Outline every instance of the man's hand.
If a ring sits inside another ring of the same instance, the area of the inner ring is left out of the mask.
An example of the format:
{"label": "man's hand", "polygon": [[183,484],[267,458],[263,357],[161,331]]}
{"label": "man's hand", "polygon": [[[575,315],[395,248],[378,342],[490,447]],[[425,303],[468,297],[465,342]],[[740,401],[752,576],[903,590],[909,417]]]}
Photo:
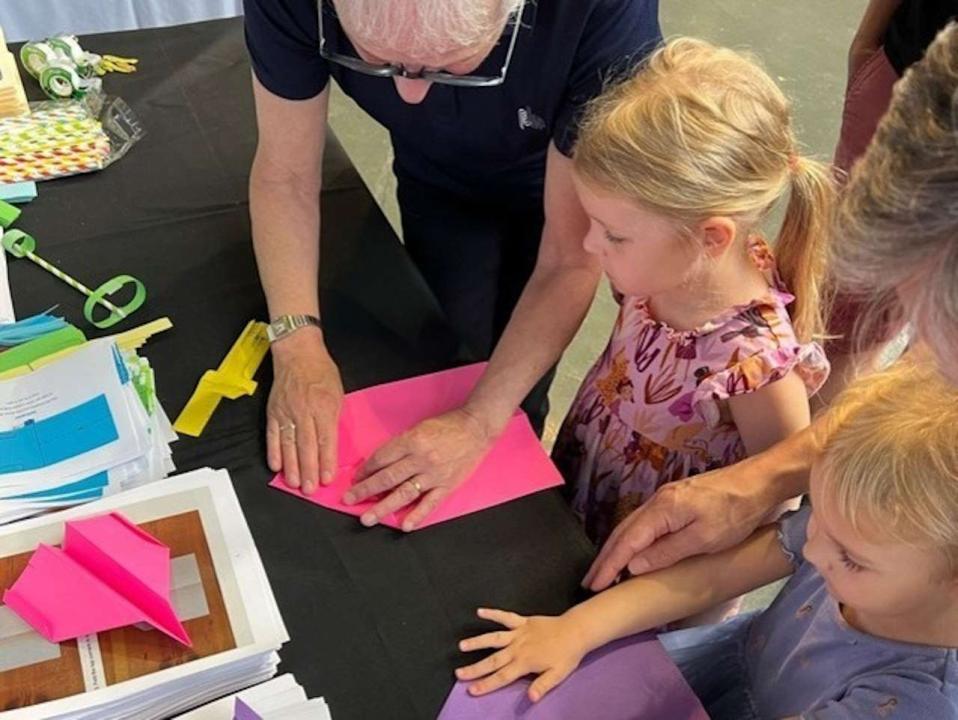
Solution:
{"label": "man's hand", "polygon": [[343,496],[344,503],[354,504],[384,493],[389,493],[361,516],[361,522],[367,526],[375,525],[388,515],[416,503],[402,523],[403,531],[412,531],[474,470],[490,447],[492,438],[480,421],[463,407],[424,421],[386,444],[371,456],[357,475],[358,482]]}
{"label": "man's hand", "polygon": [[320,478],[325,485],[333,480],[337,466],[337,443],[338,421],[343,395],[343,389],[338,369],[323,344],[320,332],[312,328],[304,328],[279,341],[272,347],[274,380],[267,408],[267,457],[270,468],[275,472],[283,471],[287,485],[309,494],[314,491]]}
{"label": "man's hand", "polygon": [[726,468],[662,486],[651,499],[619,524],[603,547],[583,581],[583,585],[594,591],[603,590],[613,583],[626,568],[633,574],[638,575],[668,567],[690,556],[721,551],[739,543],[749,536],[783,499],[768,489],[776,480],[765,472],[767,465],[750,458]]}

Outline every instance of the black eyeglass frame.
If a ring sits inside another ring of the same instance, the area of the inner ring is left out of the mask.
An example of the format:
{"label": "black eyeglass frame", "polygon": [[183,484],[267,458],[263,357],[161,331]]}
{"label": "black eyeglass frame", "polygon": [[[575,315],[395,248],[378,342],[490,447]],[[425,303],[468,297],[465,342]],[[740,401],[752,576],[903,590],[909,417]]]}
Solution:
{"label": "black eyeglass frame", "polygon": [[365,75],[385,78],[398,77],[427,80],[435,83],[461,87],[494,87],[504,83],[517,41],[526,0],[521,0],[518,8],[515,12],[513,20],[514,27],[504,62],[498,76],[459,75],[439,70],[435,71],[423,69],[416,71],[410,71],[404,65],[370,63],[358,57],[344,55],[330,51],[326,46],[323,18],[323,0],[317,0],[318,11],[319,53],[324,59]]}

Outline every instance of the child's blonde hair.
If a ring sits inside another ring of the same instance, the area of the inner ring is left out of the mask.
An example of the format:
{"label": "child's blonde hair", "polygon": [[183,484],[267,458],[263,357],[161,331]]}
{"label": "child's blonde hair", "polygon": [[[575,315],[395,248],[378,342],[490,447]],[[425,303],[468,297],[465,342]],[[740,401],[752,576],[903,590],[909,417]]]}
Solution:
{"label": "child's blonde hair", "polygon": [[939,548],[947,560],[949,577],[958,574],[958,391],[944,380],[932,363],[902,360],[887,371],[861,378],[839,397],[818,427],[817,439],[823,450],[821,474],[826,500],[858,533],[879,528],[884,535],[909,544]]}
{"label": "child's blonde hair", "polygon": [[687,229],[714,215],[733,217],[745,234],[761,221],[776,202],[790,191],[791,195],[775,248],[780,274],[797,299],[790,312],[799,340],[805,341],[823,334],[823,285],[828,231],[835,193],[833,174],[827,166],[799,154],[791,124],[789,101],[753,57],[695,39],[678,38],[653,53],[635,76],[611,87],[587,108],[574,155],[575,170],[583,180],[674,220]]}

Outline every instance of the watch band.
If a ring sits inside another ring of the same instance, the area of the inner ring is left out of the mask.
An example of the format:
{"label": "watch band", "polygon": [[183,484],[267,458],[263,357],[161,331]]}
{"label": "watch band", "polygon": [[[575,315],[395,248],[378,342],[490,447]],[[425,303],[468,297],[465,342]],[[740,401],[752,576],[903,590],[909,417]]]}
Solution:
{"label": "watch band", "polygon": [[287,314],[275,318],[267,327],[267,336],[270,342],[273,343],[283,338],[304,327],[313,326],[321,328],[322,326],[320,319],[314,316],[299,314]]}

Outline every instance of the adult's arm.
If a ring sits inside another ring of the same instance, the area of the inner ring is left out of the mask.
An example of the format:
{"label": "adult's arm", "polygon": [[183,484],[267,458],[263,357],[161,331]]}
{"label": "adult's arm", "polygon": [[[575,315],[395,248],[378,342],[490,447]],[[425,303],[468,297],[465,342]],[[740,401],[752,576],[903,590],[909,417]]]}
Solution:
{"label": "adult's arm", "polygon": [[850,46],[848,61],[848,77],[850,81],[861,66],[870,56],[882,46],[886,32],[896,11],[902,3],[902,0],[870,0],[863,15],[858,28]]}
{"label": "adult's arm", "polygon": [[547,156],[544,196],[545,223],[536,267],[492,356],[485,373],[463,407],[421,423],[372,455],[360,473],[363,478],[345,496],[345,502],[354,503],[384,492],[390,493],[360,518],[364,524],[371,526],[393,511],[419,501],[404,521],[404,530],[410,530],[420,523],[476,466],[528,392],[561,355],[579,327],[592,300],[601,273],[598,263],[582,248],[589,221],[577,197],[572,180],[572,161],[551,144]]}
{"label": "adult's arm", "polygon": [[741,542],[757,528],[770,512],[789,499],[807,492],[809,471],[817,453],[813,425],[788,438],[762,453],[726,468],[662,486],[651,499],[618,525],[602,549],[583,581],[584,585],[595,591],[601,590],[613,583],[626,568],[637,575],[665,568],[691,556],[720,552]]}
{"label": "adult's arm", "polygon": [[[257,263],[271,318],[286,314],[320,315],[318,286],[321,170],[326,130],[329,87],[310,99],[289,100],[268,91],[254,74],[253,86],[259,137],[249,183],[252,232]],[[283,470],[288,484],[311,493],[320,477],[331,479],[336,467],[336,430],[343,391],[338,371],[325,346],[321,329],[307,326],[276,342],[272,348],[274,379],[267,410],[267,461],[274,471]]]}

